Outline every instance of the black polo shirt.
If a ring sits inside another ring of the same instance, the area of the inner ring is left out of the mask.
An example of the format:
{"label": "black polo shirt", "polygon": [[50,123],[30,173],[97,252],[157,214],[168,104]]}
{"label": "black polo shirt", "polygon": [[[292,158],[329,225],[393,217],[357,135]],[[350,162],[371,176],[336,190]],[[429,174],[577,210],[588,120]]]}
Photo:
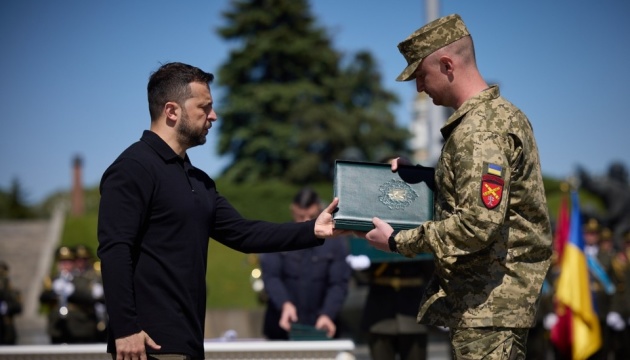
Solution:
{"label": "black polo shirt", "polygon": [[[324,241],[314,236],[314,222],[277,224],[244,219],[217,191],[214,181],[202,171],[192,166],[188,157],[182,160],[156,133],[145,131],[140,140],[125,150],[104,173],[100,186],[101,197],[98,222],[99,256],[102,262],[102,271],[109,322],[108,352],[115,352],[115,339],[133,334],[143,330],[161,347],[159,353],[180,353],[203,359],[203,338],[206,298],[205,278],[209,237],[242,252],[265,252],[291,250],[321,245]],[[157,352],[147,347],[147,353]]]}

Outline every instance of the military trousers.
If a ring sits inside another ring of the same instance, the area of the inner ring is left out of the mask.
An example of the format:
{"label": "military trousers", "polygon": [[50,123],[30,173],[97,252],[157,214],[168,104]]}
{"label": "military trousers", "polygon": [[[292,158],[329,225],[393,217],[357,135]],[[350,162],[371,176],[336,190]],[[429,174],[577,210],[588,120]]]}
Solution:
{"label": "military trousers", "polygon": [[526,355],[526,345],[529,328],[523,328],[483,327],[485,328],[452,328],[449,334],[452,346],[452,355],[454,360],[476,360],[480,359],[497,360],[524,360]]}

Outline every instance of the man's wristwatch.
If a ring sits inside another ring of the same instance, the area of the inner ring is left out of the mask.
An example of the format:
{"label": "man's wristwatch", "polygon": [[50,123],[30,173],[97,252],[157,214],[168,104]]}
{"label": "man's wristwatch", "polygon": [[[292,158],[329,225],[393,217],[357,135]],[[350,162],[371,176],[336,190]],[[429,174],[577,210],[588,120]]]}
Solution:
{"label": "man's wristwatch", "polygon": [[398,230],[394,230],[390,236],[388,240],[388,243],[389,249],[391,252],[398,253],[397,245],[396,244],[395,237],[398,233],[399,232]]}

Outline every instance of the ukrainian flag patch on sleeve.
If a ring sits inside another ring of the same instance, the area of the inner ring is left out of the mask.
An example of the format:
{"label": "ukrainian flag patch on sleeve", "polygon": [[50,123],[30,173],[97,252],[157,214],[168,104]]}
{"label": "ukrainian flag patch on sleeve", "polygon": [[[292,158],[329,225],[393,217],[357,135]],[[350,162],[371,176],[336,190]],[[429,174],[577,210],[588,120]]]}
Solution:
{"label": "ukrainian flag patch on sleeve", "polygon": [[488,163],[487,166],[487,172],[485,173],[502,177],[502,174],[503,170],[501,166],[496,164],[490,163]]}

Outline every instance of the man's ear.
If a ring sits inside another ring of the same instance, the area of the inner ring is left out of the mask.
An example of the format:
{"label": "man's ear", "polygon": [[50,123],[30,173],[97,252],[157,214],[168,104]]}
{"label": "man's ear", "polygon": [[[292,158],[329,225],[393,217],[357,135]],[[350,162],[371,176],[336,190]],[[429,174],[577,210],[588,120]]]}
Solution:
{"label": "man's ear", "polygon": [[164,112],[167,119],[168,120],[172,121],[176,121],[178,120],[181,113],[181,109],[179,105],[175,102],[167,102],[164,107]]}

